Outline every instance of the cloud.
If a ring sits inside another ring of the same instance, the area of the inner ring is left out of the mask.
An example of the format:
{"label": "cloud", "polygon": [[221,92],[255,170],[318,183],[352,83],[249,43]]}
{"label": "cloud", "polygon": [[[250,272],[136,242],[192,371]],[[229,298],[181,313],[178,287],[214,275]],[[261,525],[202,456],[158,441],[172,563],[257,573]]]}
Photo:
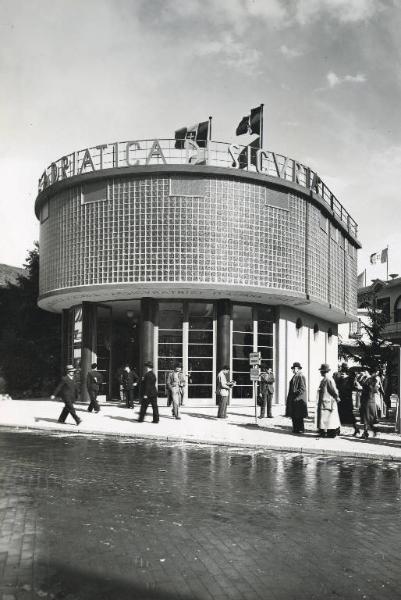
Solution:
{"label": "cloud", "polygon": [[[337,86],[346,83],[364,83],[368,80],[365,75],[361,73],[354,75],[346,75],[342,77],[338,76],[336,73],[332,72],[327,73],[326,78],[328,84],[328,88],[332,89]],[[320,88],[323,89],[328,89],[326,88]]]}
{"label": "cloud", "polygon": [[283,55],[285,57],[289,59],[294,59],[300,57],[303,53],[300,51],[294,48],[290,48],[285,45],[281,45],[280,50],[280,51]]}
{"label": "cloud", "polygon": [[304,25],[312,21],[315,21],[323,17],[329,17],[341,23],[354,23],[371,19],[377,12],[383,8],[381,0],[295,0],[295,6],[296,18],[299,23]]}
{"label": "cloud", "polygon": [[258,67],[261,56],[261,54],[257,49],[248,47],[243,42],[236,40],[232,34],[226,32],[221,35],[221,40],[205,40],[197,45],[193,50],[194,54],[201,57],[211,57],[216,56],[222,64],[241,71],[245,74],[252,75],[259,73]]}

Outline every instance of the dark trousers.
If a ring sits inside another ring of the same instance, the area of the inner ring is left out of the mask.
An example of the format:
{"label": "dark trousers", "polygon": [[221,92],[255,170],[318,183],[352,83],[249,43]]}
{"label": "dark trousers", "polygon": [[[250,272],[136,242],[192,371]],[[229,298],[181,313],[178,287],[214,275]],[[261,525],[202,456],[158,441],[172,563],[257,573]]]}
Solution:
{"label": "dark trousers", "polygon": [[153,405],[152,406],[153,414],[153,422],[158,424],[159,420],[159,414],[157,400],[157,396],[147,397],[142,399],[139,417],[138,421],[140,422],[144,421],[145,415],[147,411],[149,404]]}
{"label": "dark trousers", "polygon": [[63,423],[64,423],[68,415],[71,414],[77,424],[81,421],[80,420],[76,413],[74,405],[72,401],[68,400],[64,402],[64,407],[59,417],[58,422]]}
{"label": "dark trousers", "polygon": [[99,412],[100,411],[100,407],[97,401],[98,390],[88,390],[89,397],[90,399],[90,403],[88,407],[88,411],[91,412],[93,411],[91,410],[95,410],[95,412]]}
{"label": "dark trousers", "polygon": [[126,406],[128,408],[133,408],[134,406],[134,389],[127,389],[123,391],[125,396]]}
{"label": "dark trousers", "polygon": [[304,421],[303,417],[296,417],[298,418],[293,417],[292,419],[293,427],[293,432],[296,433],[304,432]]}
{"label": "dark trousers", "polygon": [[218,396],[219,404],[218,412],[217,417],[220,418],[226,418],[227,416],[227,408],[229,396]]}
{"label": "dark trousers", "polygon": [[264,417],[266,411],[267,417],[272,417],[271,411],[272,401],[272,393],[266,390],[267,391],[262,391],[261,396],[260,417]]}

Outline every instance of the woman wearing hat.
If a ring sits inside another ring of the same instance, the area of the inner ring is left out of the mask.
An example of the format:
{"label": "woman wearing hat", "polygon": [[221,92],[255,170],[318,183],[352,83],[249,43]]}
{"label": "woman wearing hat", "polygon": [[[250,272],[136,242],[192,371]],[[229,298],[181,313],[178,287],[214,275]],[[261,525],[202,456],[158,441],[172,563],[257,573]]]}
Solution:
{"label": "woman wearing hat", "polygon": [[291,368],[293,372],[293,376],[290,380],[286,406],[286,416],[291,417],[293,426],[293,433],[304,433],[304,420],[308,415],[307,411],[306,388],[306,379],[302,372],[302,368],[300,362],[294,362]]}
{"label": "woman wearing hat", "polygon": [[318,391],[317,418],[317,426],[320,436],[334,438],[340,433],[340,423],[337,404],[339,401],[339,396],[337,388],[333,378],[329,375],[330,367],[328,364],[322,364],[319,370],[322,376]]}

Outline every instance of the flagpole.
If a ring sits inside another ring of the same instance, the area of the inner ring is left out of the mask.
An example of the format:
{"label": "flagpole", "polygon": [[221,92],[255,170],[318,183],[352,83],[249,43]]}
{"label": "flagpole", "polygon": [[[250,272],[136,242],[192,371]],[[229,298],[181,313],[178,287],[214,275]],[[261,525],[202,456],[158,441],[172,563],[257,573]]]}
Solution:
{"label": "flagpole", "polygon": [[264,104],[261,104],[260,106],[261,110],[260,129],[260,149],[263,149],[263,110]]}
{"label": "flagpole", "polygon": [[212,141],[212,118],[214,117],[210,116],[209,117],[209,141]]}
{"label": "flagpole", "polygon": [[389,259],[389,247],[387,244],[387,258],[386,256],[387,260],[386,262],[387,264],[387,276],[386,281],[388,281],[389,275],[389,268],[388,264],[389,262],[388,257]]}
{"label": "flagpole", "polygon": [[365,286],[366,288],[367,276],[367,270],[365,267]]}

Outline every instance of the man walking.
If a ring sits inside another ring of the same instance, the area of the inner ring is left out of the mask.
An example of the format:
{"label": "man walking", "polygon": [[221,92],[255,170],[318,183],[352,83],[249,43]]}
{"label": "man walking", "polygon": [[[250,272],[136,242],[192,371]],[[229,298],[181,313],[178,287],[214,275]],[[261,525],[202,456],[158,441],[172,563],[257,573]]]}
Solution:
{"label": "man walking", "polygon": [[88,412],[92,412],[93,410],[97,413],[101,410],[97,400],[97,397],[99,393],[101,384],[103,383],[103,375],[97,369],[97,363],[92,363],[91,368],[88,372],[87,377],[87,388],[90,400],[90,403],[88,407]]}
{"label": "man walking", "polygon": [[307,410],[306,389],[306,379],[302,372],[302,365],[298,362],[294,362],[291,368],[293,372],[293,376],[290,381],[289,385],[289,389],[287,397],[287,405],[286,416],[292,417],[293,433],[304,433],[304,418],[308,416]]}
{"label": "man walking", "polygon": [[153,371],[153,366],[151,362],[146,362],[145,365],[146,372],[141,383],[141,390],[142,400],[138,422],[143,422],[144,420],[149,403],[151,403],[153,412],[153,423],[159,423],[159,414],[157,400],[157,396],[156,377]]}
{"label": "man walking", "polygon": [[272,418],[271,410],[273,393],[274,393],[274,383],[275,379],[271,368],[266,369],[264,365],[261,374],[260,389],[261,399],[260,414],[259,418],[264,418],[266,411],[267,415],[267,418]]}
{"label": "man walking", "polygon": [[66,370],[66,375],[61,380],[50,399],[53,400],[58,396],[64,401],[64,407],[59,417],[58,422],[63,424],[70,413],[78,426],[81,422],[81,420],[77,415],[74,406],[74,402],[78,396],[78,387],[74,380],[74,372],[77,370],[71,365],[67,365]]}
{"label": "man walking", "polygon": [[229,397],[230,390],[236,382],[232,381],[229,381],[228,377],[229,373],[229,367],[225,364],[219,373],[218,372],[217,379],[217,384],[216,391],[217,397],[218,411],[217,418],[227,418],[227,408]]}

